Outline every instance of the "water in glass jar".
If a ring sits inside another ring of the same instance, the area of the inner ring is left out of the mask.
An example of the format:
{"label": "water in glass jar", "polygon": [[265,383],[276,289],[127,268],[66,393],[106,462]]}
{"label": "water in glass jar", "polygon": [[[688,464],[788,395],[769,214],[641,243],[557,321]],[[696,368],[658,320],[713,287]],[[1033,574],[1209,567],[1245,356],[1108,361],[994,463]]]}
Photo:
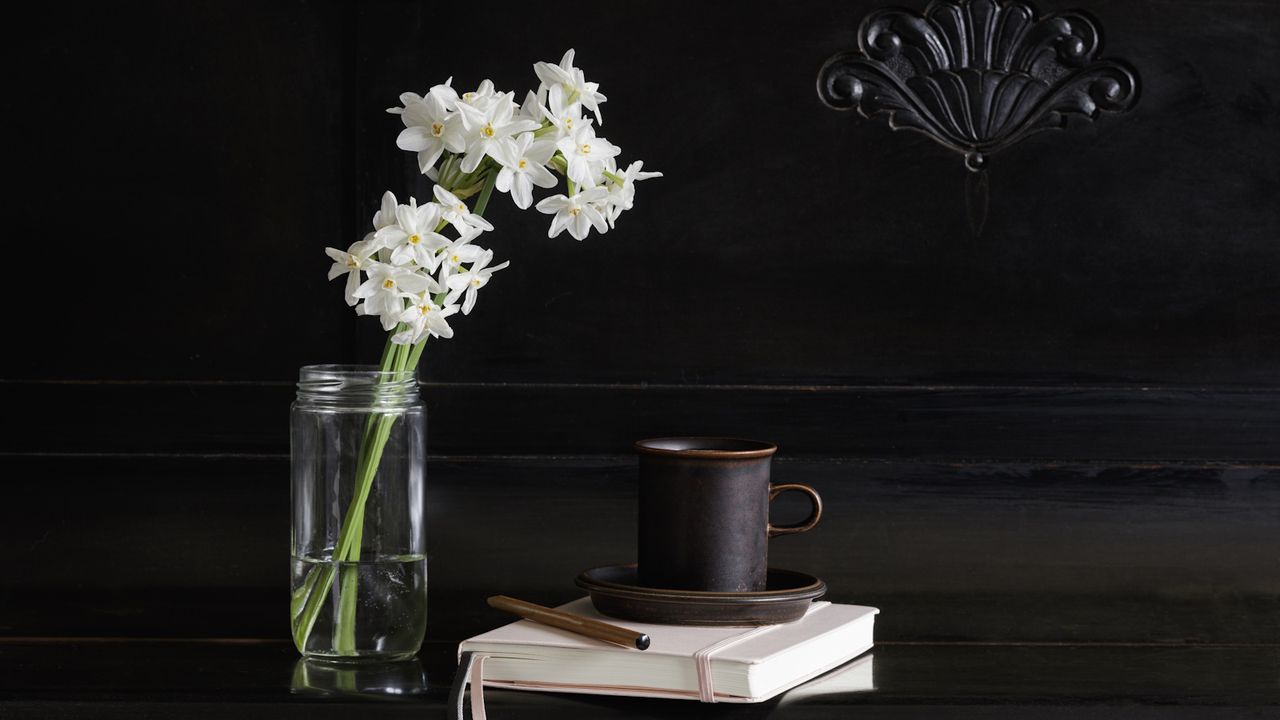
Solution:
{"label": "water in glass jar", "polygon": [[[421,644],[426,624],[426,558],[422,555],[401,555],[360,562],[334,562],[330,560],[293,556],[291,588],[296,596],[307,591],[307,584],[329,587],[302,650],[308,656],[336,659],[373,659],[388,660],[413,656]],[[348,615],[354,614],[353,628],[346,631],[346,641],[338,635],[344,631],[334,625],[340,610],[343,578],[355,577],[354,602],[349,602]],[[343,647],[362,648],[355,654]]]}

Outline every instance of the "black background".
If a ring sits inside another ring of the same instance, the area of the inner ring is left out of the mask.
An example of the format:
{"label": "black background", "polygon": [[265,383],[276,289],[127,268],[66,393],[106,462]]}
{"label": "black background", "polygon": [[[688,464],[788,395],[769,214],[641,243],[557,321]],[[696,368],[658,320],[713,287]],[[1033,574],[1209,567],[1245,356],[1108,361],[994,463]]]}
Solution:
{"label": "black background", "polygon": [[[967,223],[962,159],[921,136],[822,106],[813,85],[825,58],[854,46],[858,20],[879,2],[802,2],[759,11],[740,4],[650,3],[506,16],[406,3],[215,2],[49,5],[8,28],[4,51],[10,336],[0,372],[7,424],[0,461],[6,571],[0,581],[0,634],[285,636],[288,404],[299,365],[375,360],[382,340],[373,320],[355,318],[326,276],[325,246],[344,247],[363,235],[383,191],[429,196],[411,156],[395,148],[397,94],[444,81],[468,88],[486,77],[522,98],[537,60],[557,61],[567,47],[608,98],[602,134],[666,177],[640,184],[635,205],[606,236],[546,238],[547,217],[494,197],[490,246],[513,266],[497,276],[452,340],[432,343],[424,359],[432,461],[431,638],[452,641],[494,623],[481,599],[497,591],[549,602],[573,597],[572,576],[589,565],[629,560],[634,547],[632,440],[659,434],[730,434],[778,441],[777,476],[814,483],[828,498],[828,519],[812,534],[775,543],[776,562],[824,576],[835,600],[881,605],[883,640],[1280,642],[1280,115],[1280,5],[1159,1],[1087,5],[1106,29],[1104,53],[1137,67],[1143,95],[1130,113],[1035,136],[991,158],[989,219],[979,235]],[[1082,3],[1037,2],[1042,13]]]}

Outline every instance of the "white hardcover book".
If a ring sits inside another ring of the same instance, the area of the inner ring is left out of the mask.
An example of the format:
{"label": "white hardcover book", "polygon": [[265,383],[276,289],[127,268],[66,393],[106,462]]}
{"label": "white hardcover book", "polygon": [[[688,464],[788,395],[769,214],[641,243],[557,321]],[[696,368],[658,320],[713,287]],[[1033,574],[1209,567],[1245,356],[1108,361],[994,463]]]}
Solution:
{"label": "white hardcover book", "polygon": [[603,616],[595,611],[588,597],[560,606],[561,610],[631,628],[650,637],[651,645],[646,651],[622,647],[523,619],[461,642],[458,656],[467,651],[483,658],[483,686],[543,691],[697,699],[707,702],[760,702],[841,665],[872,648],[875,608],[815,601],[802,619],[790,623],[758,627],[681,626],[630,622]]}

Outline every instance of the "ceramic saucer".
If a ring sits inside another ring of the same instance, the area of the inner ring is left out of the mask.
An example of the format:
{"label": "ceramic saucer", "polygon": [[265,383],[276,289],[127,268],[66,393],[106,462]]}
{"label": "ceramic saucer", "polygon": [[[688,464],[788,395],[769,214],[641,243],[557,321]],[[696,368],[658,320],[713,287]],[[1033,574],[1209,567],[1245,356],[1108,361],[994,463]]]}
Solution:
{"label": "ceramic saucer", "polygon": [[749,626],[791,622],[803,617],[811,602],[825,594],[826,584],[812,575],[776,568],[768,568],[766,590],[755,592],[712,592],[651,588],[638,585],[636,564],[595,567],[577,576],[575,584],[588,591],[595,607],[600,613],[618,618],[660,624],[691,625],[726,625]]}

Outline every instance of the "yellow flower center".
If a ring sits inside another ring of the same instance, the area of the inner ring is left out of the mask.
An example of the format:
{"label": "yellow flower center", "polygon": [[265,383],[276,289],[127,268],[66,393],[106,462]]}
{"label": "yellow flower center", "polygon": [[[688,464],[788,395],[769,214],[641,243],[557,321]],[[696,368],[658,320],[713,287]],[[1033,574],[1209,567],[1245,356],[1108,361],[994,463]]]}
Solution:
{"label": "yellow flower center", "polygon": [[518,168],[524,170],[522,169],[526,169],[527,165],[527,161],[523,158],[518,161]]}
{"label": "yellow flower center", "polygon": [[469,102],[475,97],[475,92],[465,92],[462,97],[464,101]]}
{"label": "yellow flower center", "polygon": [[432,134],[436,137],[440,137],[443,131],[443,127],[441,123],[435,121],[431,126]]}
{"label": "yellow flower center", "polygon": [[486,125],[482,128],[481,133],[486,137],[493,137],[495,133],[494,129],[490,123],[486,123]]}
{"label": "yellow flower center", "polygon": [[566,130],[572,130],[574,121],[572,117],[567,116],[563,119],[564,125]]}
{"label": "yellow flower center", "polygon": [[350,256],[346,262],[346,266],[350,269],[359,269],[359,262],[354,256]]}
{"label": "yellow flower center", "polygon": [[421,239],[418,234],[414,234],[409,236],[408,241],[410,245],[416,245],[420,243]]}
{"label": "yellow flower center", "polygon": [[584,143],[580,146],[579,151],[581,155],[587,155],[591,153],[591,148],[589,144]]}
{"label": "yellow flower center", "polygon": [[467,208],[465,204],[460,202],[456,207],[456,210],[461,213],[467,213]]}
{"label": "yellow flower center", "polygon": [[475,287],[479,287],[481,286],[481,282],[479,278],[473,278],[471,282],[471,285]]}
{"label": "yellow flower center", "polygon": [[460,264],[461,260],[459,255],[455,253],[450,256],[450,262],[453,264]]}
{"label": "yellow flower center", "polygon": [[386,289],[392,289],[396,287],[395,281],[389,278],[384,281],[383,286]]}
{"label": "yellow flower center", "polygon": [[569,215],[575,217],[580,214],[581,210],[579,207],[574,207],[569,210]]}
{"label": "yellow flower center", "polygon": [[425,315],[431,312],[434,309],[431,303],[428,303],[417,306],[420,311],[420,314]]}

